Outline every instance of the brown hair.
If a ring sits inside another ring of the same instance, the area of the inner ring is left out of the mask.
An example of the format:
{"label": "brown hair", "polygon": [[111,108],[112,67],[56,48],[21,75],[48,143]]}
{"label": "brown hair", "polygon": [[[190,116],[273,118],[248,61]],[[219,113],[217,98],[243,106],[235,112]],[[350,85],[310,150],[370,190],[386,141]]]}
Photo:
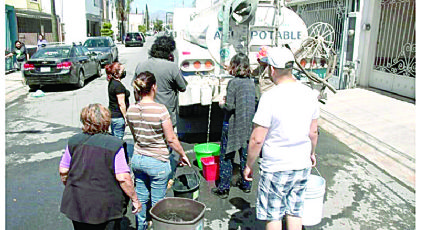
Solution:
{"label": "brown hair", "polygon": [[250,67],[249,60],[248,56],[242,53],[239,53],[235,55],[231,58],[230,65],[228,68],[229,74],[233,76],[246,77],[248,77],[251,73]]}
{"label": "brown hair", "polygon": [[147,72],[142,72],[135,78],[133,82],[134,92],[136,99],[136,101],[140,99],[144,96],[148,94],[151,90],[154,84],[155,86],[156,82],[156,79],[153,73],[146,71]]}
{"label": "brown hair", "polygon": [[92,134],[109,132],[108,131],[111,121],[111,114],[109,110],[101,104],[97,103],[98,104],[90,104],[82,109],[80,117],[80,121],[81,121],[83,125],[82,129],[84,133]]}
{"label": "brown hair", "polygon": [[122,64],[118,62],[114,62],[105,66],[105,71],[107,75],[107,79],[109,82],[112,78],[116,79],[118,79],[120,78],[120,74],[121,66]]}

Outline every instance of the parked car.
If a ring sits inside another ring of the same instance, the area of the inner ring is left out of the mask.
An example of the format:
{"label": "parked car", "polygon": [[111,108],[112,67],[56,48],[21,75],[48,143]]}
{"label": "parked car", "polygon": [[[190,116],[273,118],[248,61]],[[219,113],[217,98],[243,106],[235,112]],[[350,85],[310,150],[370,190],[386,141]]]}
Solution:
{"label": "parked car", "polygon": [[140,32],[128,32],[130,33],[126,33],[125,40],[125,45],[126,47],[131,46],[135,46],[135,45],[139,46],[143,46],[145,41],[145,36]]}
{"label": "parked car", "polygon": [[26,84],[33,90],[45,85],[62,84],[73,84],[79,88],[83,87],[86,79],[92,76],[101,76],[101,64],[97,54],[88,50],[87,48],[81,45],[74,44],[70,45],[60,45],[48,46],[36,52],[24,65],[24,69],[23,73]]}
{"label": "parked car", "polygon": [[90,37],[85,41],[83,45],[88,48],[91,52],[95,52],[100,56],[99,58],[101,61],[102,66],[118,61],[118,49],[111,37]]}

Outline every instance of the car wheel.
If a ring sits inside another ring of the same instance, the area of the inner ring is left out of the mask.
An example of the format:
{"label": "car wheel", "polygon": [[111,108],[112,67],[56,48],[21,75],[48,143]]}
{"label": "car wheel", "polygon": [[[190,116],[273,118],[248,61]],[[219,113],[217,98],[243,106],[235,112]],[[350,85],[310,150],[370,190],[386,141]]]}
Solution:
{"label": "car wheel", "polygon": [[141,47],[145,46],[143,45],[145,44],[141,43]]}
{"label": "car wheel", "polygon": [[102,73],[101,75],[101,64],[99,63],[98,62],[96,75],[97,77],[101,77]]}
{"label": "car wheel", "polygon": [[77,87],[79,88],[83,88],[84,87],[85,81],[84,74],[82,70],[80,70],[78,77]]}
{"label": "car wheel", "polygon": [[30,92],[34,92],[40,88],[40,86],[38,85],[29,85],[29,90]]}
{"label": "car wheel", "polygon": [[115,59],[115,62],[118,62],[119,61],[118,54],[117,55]]}

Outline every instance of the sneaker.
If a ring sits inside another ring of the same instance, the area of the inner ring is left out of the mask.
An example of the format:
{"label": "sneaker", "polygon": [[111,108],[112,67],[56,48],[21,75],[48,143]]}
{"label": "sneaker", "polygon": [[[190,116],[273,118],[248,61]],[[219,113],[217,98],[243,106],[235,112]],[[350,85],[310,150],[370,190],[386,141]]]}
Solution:
{"label": "sneaker", "polygon": [[216,195],[217,196],[222,199],[226,199],[229,195],[229,190],[226,190],[222,191],[217,188],[212,188],[211,190],[212,194]]}
{"label": "sneaker", "polygon": [[244,188],[242,182],[240,181],[237,182],[237,187],[245,193],[250,193],[251,191],[251,189],[249,188]]}

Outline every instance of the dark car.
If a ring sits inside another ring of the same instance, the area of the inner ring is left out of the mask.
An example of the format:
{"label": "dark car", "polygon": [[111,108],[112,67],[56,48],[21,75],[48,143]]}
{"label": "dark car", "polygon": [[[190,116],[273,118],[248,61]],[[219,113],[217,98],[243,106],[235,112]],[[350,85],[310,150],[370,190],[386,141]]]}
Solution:
{"label": "dark car", "polygon": [[131,46],[143,46],[145,41],[145,36],[140,32],[128,32],[130,33],[126,33],[125,40],[125,45],[126,47]]}
{"label": "dark car", "polygon": [[83,87],[86,79],[92,76],[101,76],[101,65],[96,53],[90,52],[85,46],[73,44],[74,45],[60,45],[48,46],[36,52],[24,65],[24,70],[23,72],[26,84],[33,90],[45,85],[62,84],[73,84],[79,88]]}
{"label": "dark car", "polygon": [[99,58],[101,61],[102,66],[118,61],[118,49],[112,38],[108,37],[90,37],[85,41],[83,45],[88,48],[91,52],[96,52],[99,56]]}

